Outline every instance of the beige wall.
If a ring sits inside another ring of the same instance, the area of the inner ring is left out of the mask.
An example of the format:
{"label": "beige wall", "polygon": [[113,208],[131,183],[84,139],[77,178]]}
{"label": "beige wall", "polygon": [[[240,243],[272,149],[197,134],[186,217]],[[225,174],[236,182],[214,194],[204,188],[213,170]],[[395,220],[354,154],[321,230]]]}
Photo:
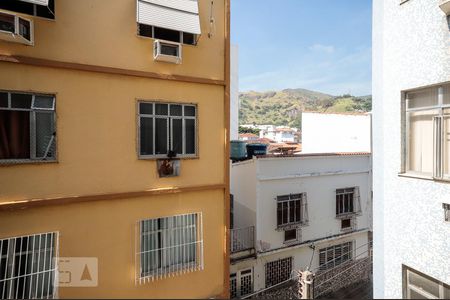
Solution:
{"label": "beige wall", "polygon": [[[224,154],[225,140],[224,117],[224,88],[220,86],[182,83],[177,82],[89,72],[61,70],[0,63],[0,89],[26,91],[36,91],[56,94],[57,140],[58,163],[31,165],[0,166],[0,203],[10,201],[34,198],[47,198],[121,192],[143,191],[154,188],[216,184],[224,184]],[[168,101],[194,103],[198,105],[199,159],[182,159],[181,164],[181,177],[159,179],[157,173],[155,160],[139,160],[137,154],[137,99]]]}
{"label": "beige wall", "polygon": [[[59,288],[59,294],[61,298],[177,298],[208,298],[222,293],[224,270],[223,251],[224,221],[223,190],[186,193],[171,195],[72,204],[63,206],[53,206],[0,213],[0,238],[44,232],[59,231],[60,237],[60,248],[59,252],[61,257],[98,257],[98,288]],[[203,212],[204,253],[204,270],[140,285],[135,285],[135,227],[138,220],[197,212]]]}
{"label": "beige wall", "polygon": [[179,65],[153,62],[153,39],[138,37],[136,21],[136,0],[85,0],[81,1],[65,0],[55,0],[56,20],[50,20],[35,18],[35,43],[34,47],[0,41],[0,53],[37,57],[61,61],[106,66],[171,74],[175,74],[224,80],[224,55],[225,43],[224,34],[225,0],[214,1],[214,17],[216,21],[216,33],[212,39],[208,38],[210,9],[210,1],[204,0],[199,0],[200,20],[202,34],[197,46],[183,45],[183,63]]}

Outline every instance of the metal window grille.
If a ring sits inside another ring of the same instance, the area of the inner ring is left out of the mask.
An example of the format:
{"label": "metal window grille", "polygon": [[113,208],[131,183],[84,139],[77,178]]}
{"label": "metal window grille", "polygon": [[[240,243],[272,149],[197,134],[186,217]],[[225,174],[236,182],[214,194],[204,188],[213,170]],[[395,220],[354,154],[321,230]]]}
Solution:
{"label": "metal window grille", "polygon": [[351,241],[345,243],[325,248],[319,250],[319,270],[325,270],[333,268],[343,263],[352,259],[353,257],[353,242]]}
{"label": "metal window grille", "polygon": [[353,188],[336,189],[336,217],[345,217],[349,215],[355,214],[359,214],[361,212],[360,197],[359,187],[351,187]]}
{"label": "metal window grille", "polygon": [[52,232],[26,236],[9,238],[0,240],[0,299],[20,299],[43,298],[53,298],[57,296],[57,269],[58,247],[58,233]]}
{"label": "metal window grille", "polygon": [[450,204],[443,203],[444,213],[444,219],[446,222],[450,222]]}
{"label": "metal window grille", "polygon": [[[0,127],[4,127],[8,131],[19,128],[23,130],[13,130],[23,135],[20,138],[25,145],[29,145],[29,149],[22,149],[21,153],[15,153],[12,151],[5,151],[0,162],[0,163],[36,161],[51,161],[56,159],[56,149],[55,98],[51,95],[44,95],[21,93],[0,92]],[[12,122],[13,119],[20,122]],[[3,137],[8,140],[7,136]]]}
{"label": "metal window grille", "polygon": [[147,102],[138,102],[139,118],[138,127],[139,147],[138,152],[140,158],[166,158],[169,151],[175,152],[177,156],[186,157],[195,157],[197,154],[197,107],[193,105]]}
{"label": "metal window grille", "polygon": [[202,213],[189,214],[153,219],[143,220],[138,223],[139,232],[136,256],[136,282],[141,284],[146,282],[158,280],[199,270],[203,270],[203,236]]}
{"label": "metal window grille", "polygon": [[269,262],[265,264],[265,280],[266,288],[288,280],[291,276],[293,260],[292,256],[287,258],[281,259],[275,261]]}
{"label": "metal window grille", "polygon": [[234,272],[234,274],[230,274],[230,298],[232,299],[237,298],[237,276]]}
{"label": "metal window grille", "polygon": [[307,197],[306,193],[302,193],[298,194],[293,194],[287,195],[277,196],[277,229],[292,229],[302,225],[307,225],[308,221],[307,201]]}

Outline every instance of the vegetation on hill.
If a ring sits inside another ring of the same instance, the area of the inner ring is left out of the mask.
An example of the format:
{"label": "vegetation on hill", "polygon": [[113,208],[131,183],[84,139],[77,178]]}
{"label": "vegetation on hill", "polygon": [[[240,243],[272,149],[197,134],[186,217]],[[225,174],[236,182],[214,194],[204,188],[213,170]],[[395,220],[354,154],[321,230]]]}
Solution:
{"label": "vegetation on hill", "polygon": [[357,97],[351,95],[333,96],[303,89],[287,89],[280,91],[258,92],[253,91],[239,93],[240,103],[239,119],[240,124],[255,124],[259,125],[264,124],[284,125],[294,127],[301,128],[301,111],[307,111],[330,112],[366,112],[371,111],[372,105],[371,96]]}

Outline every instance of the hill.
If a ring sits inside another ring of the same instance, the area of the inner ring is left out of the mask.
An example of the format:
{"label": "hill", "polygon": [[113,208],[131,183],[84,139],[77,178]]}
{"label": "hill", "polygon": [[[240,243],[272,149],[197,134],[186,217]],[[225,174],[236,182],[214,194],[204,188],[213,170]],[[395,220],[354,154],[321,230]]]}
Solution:
{"label": "hill", "polygon": [[371,96],[356,97],[351,95],[334,96],[304,89],[287,89],[279,91],[257,92],[253,91],[247,92],[242,92],[239,94],[240,106],[239,116],[240,120],[240,124],[263,124],[286,125],[293,127],[301,128],[301,111],[308,111],[331,112],[366,112],[371,110]]}

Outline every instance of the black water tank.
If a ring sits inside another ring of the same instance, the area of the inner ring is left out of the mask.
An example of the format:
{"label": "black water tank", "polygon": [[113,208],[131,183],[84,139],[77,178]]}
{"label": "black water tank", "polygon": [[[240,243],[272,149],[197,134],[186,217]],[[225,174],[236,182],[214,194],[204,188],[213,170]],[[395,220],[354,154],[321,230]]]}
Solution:
{"label": "black water tank", "polygon": [[247,156],[250,160],[253,156],[266,155],[267,153],[267,145],[265,144],[247,144]]}

